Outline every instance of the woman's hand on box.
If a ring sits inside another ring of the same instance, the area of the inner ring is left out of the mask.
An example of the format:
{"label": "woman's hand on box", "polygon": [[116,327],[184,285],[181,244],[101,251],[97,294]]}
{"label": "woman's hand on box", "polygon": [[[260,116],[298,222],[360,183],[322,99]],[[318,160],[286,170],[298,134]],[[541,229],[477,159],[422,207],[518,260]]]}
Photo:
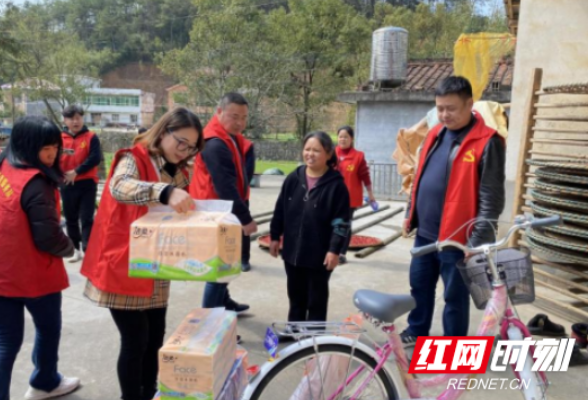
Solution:
{"label": "woman's hand on box", "polygon": [[270,244],[270,255],[271,255],[276,258],[278,257],[280,248],[280,242],[278,241],[271,241]]}
{"label": "woman's hand on box", "polygon": [[189,193],[182,189],[174,188],[169,198],[168,205],[178,213],[185,213],[195,208],[194,202],[192,198]]}

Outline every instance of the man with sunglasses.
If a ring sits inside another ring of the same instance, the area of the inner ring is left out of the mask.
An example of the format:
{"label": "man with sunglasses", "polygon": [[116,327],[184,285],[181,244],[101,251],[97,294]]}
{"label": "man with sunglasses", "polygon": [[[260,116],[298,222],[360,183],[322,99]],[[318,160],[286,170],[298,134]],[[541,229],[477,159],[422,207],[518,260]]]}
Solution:
{"label": "man with sunglasses", "polygon": [[[204,137],[206,142],[204,150],[196,156],[193,177],[190,187],[190,193],[194,199],[219,199],[233,201],[233,211],[243,226],[243,245],[244,253],[242,257],[243,270],[248,271],[250,267],[248,258],[249,236],[257,231],[257,226],[249,210],[249,187],[251,168],[247,168],[247,161],[252,155],[252,144],[240,133],[245,129],[248,115],[248,104],[245,98],[239,93],[227,93],[222,98],[216,113],[204,129]],[[238,312],[243,312],[249,309],[248,305],[238,303],[231,299],[226,284],[218,283],[207,283],[205,288],[202,306],[206,308],[221,307]]]}

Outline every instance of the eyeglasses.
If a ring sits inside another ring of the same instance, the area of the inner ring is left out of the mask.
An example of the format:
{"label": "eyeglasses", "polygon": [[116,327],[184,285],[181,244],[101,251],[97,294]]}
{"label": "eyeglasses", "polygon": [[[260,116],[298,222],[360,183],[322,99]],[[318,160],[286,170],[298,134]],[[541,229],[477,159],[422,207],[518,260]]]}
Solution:
{"label": "eyeglasses", "polygon": [[182,151],[187,151],[192,155],[196,154],[199,150],[197,146],[190,146],[186,141],[179,138],[171,131],[168,130],[168,134],[169,134],[176,140],[177,144],[176,149]]}

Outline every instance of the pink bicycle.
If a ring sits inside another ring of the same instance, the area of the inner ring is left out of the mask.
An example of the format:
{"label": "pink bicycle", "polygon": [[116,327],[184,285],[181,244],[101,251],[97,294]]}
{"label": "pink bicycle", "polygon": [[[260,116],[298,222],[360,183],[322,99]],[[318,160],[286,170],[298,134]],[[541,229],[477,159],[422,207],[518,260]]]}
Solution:
{"label": "pink bicycle", "polygon": [[[373,400],[409,398],[423,399],[421,394],[424,388],[440,388],[436,400],[454,400],[464,393],[464,389],[447,385],[450,379],[465,379],[469,377],[450,374],[417,377],[408,373],[409,363],[399,335],[394,326],[394,321],[416,307],[414,299],[408,295],[390,295],[368,290],[358,290],[354,296],[354,303],[364,317],[387,335],[388,339],[384,345],[377,345],[357,323],[274,323],[274,330],[283,335],[290,335],[299,340],[281,351],[276,358],[263,365],[258,376],[248,386],[243,400],[351,400],[368,399]],[[486,310],[476,336],[495,336],[498,330],[503,340],[521,340],[531,336],[524,323],[519,320],[513,305],[534,300],[532,266],[529,253],[511,249],[500,249],[517,230],[562,224],[559,215],[541,219],[519,217],[503,239],[495,243],[470,248],[453,241],[444,241],[411,250],[413,256],[423,255],[449,247],[461,249],[475,255],[460,269],[477,307]],[[531,350],[527,356],[523,370],[514,374],[521,380],[529,383],[520,389],[526,400],[544,400],[548,382],[543,373],[532,371],[533,359]],[[398,368],[389,368],[390,361]]]}

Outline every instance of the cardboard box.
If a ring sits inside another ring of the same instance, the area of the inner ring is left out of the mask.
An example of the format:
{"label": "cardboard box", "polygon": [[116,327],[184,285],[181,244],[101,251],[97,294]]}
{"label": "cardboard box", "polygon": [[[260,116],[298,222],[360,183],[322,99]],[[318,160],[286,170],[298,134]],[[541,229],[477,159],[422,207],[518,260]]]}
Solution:
{"label": "cardboard box", "polygon": [[[221,392],[216,400],[238,400],[242,397],[249,382],[248,378],[246,362],[247,362],[247,352],[237,349],[236,359],[231,370],[228,378]],[[158,392],[153,400],[162,400],[161,394]]]}
{"label": "cardboard box", "polygon": [[220,393],[235,363],[236,349],[236,313],[227,311],[223,307],[213,309],[195,309],[187,316],[173,334],[159,351],[159,389],[162,400],[175,400],[179,399],[194,400],[217,400]]}
{"label": "cardboard box", "polygon": [[243,395],[248,384],[248,378],[246,366],[246,362],[247,356],[246,352],[242,353],[237,352],[237,354],[235,362],[227,380],[217,400],[239,400]]}
{"label": "cardboard box", "polygon": [[218,282],[229,282],[241,273],[241,247],[242,227],[237,218],[231,213],[232,203],[221,201],[196,201],[196,211],[185,214],[179,214],[167,207],[154,207],[145,215],[134,222],[131,227],[129,273],[130,277],[155,279]]}

